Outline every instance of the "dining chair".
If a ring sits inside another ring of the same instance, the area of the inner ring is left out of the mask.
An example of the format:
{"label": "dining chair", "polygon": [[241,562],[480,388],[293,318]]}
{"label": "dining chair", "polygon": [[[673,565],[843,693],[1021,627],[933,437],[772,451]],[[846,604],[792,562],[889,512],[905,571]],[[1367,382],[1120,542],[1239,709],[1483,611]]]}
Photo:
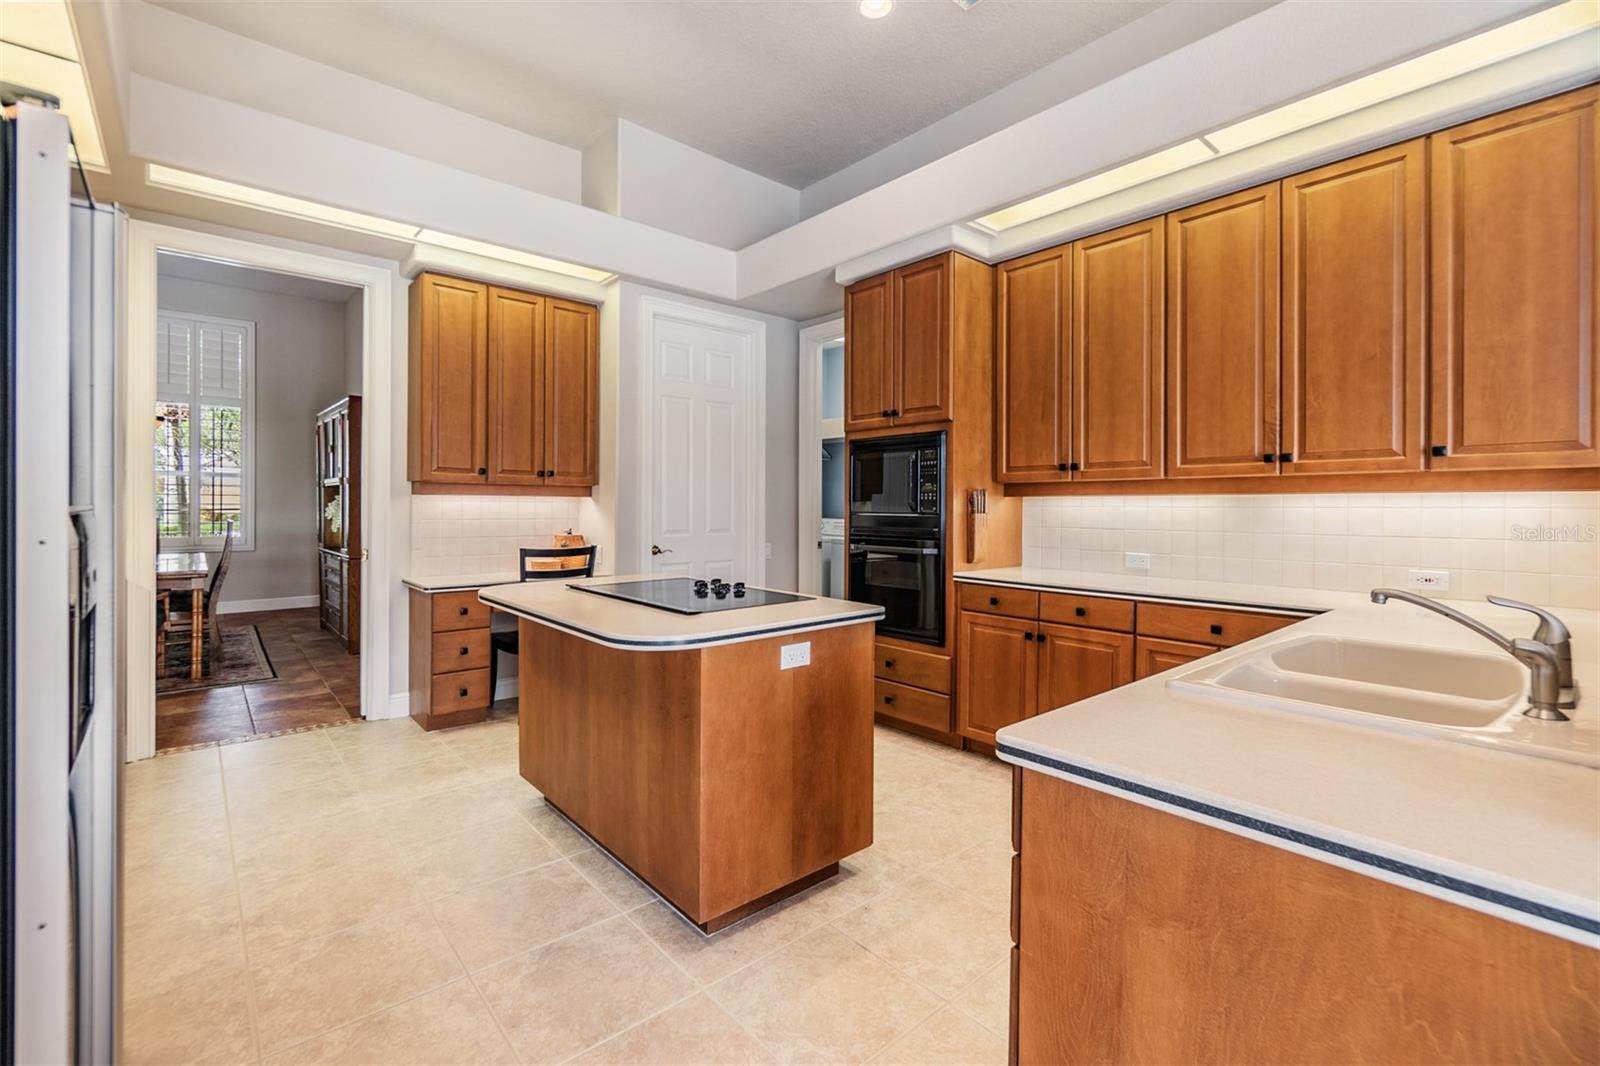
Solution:
{"label": "dining chair", "polygon": [[[567,579],[592,576],[597,545],[548,548],[519,548],[519,581],[537,581]],[[493,702],[500,653],[518,655],[520,625],[513,629],[492,631],[489,676],[490,701]],[[573,560],[581,560],[581,565],[569,565]],[[542,562],[543,566],[529,565]]]}
{"label": "dining chair", "polygon": [[168,634],[189,633],[193,625],[203,625],[207,631],[207,648],[205,654],[208,663],[213,660],[213,656],[221,654],[223,632],[220,622],[220,595],[230,567],[234,544],[233,530],[235,525],[231,519],[226,523],[222,552],[206,588],[201,592],[202,604],[193,604],[193,593],[175,589],[171,593],[171,606],[168,612]]}

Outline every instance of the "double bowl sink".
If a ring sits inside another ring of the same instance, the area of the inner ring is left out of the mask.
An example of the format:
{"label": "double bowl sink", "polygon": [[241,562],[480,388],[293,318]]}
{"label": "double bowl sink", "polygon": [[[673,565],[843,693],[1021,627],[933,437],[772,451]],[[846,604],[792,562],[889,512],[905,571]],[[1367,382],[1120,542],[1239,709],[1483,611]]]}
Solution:
{"label": "double bowl sink", "polygon": [[1275,643],[1213,662],[1209,659],[1168,679],[1168,690],[1243,705],[1304,714],[1423,737],[1467,743],[1600,768],[1600,735],[1585,723],[1539,721],[1522,715],[1528,701],[1528,670],[1508,656],[1375,641],[1339,635],[1317,634]]}

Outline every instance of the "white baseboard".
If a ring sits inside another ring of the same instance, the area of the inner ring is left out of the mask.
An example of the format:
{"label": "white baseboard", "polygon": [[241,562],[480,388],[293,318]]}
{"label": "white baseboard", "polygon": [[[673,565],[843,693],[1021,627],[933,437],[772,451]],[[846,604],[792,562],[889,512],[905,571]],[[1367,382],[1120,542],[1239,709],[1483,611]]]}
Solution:
{"label": "white baseboard", "polygon": [[320,598],[316,595],[304,596],[242,600],[222,601],[218,608],[220,614],[274,611],[318,607]]}

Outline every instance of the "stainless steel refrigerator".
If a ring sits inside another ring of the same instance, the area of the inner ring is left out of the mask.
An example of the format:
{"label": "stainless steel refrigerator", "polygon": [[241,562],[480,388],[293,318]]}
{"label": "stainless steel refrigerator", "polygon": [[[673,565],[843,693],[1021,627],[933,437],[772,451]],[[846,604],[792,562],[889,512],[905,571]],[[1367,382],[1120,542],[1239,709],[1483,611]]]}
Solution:
{"label": "stainless steel refrigerator", "polygon": [[0,714],[0,832],[4,862],[0,963],[4,1010],[0,1061],[107,1063],[117,1058],[117,849],[120,752],[116,651],[116,481],[115,276],[119,223],[116,211],[71,198],[67,120],[44,98],[6,85],[0,140],[3,144],[3,363],[0,367]]}

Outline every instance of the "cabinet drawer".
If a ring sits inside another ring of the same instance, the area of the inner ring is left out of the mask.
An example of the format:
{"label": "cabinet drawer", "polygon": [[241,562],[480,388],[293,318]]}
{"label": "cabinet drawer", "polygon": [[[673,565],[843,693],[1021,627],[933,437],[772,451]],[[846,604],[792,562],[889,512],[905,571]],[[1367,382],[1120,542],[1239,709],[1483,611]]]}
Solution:
{"label": "cabinet drawer", "polygon": [[479,669],[436,675],[432,683],[430,712],[436,716],[459,711],[486,708],[489,704],[488,669]]}
{"label": "cabinet drawer", "polygon": [[1059,593],[1043,593],[1040,597],[1038,618],[1042,621],[1126,632],[1133,632],[1135,607],[1134,601]]}
{"label": "cabinet drawer", "polygon": [[490,608],[479,600],[476,591],[467,591],[434,594],[432,605],[432,628],[436,631],[445,631],[488,627],[490,619]]}
{"label": "cabinet drawer", "polygon": [[1137,613],[1137,632],[1141,635],[1227,647],[1249,640],[1300,621],[1299,617],[1259,614],[1248,612],[1153,603],[1140,603]]}
{"label": "cabinet drawer", "polygon": [[874,709],[877,713],[926,728],[943,732],[952,730],[951,707],[949,697],[879,679],[875,682]]}
{"label": "cabinet drawer", "polygon": [[1021,618],[1033,619],[1038,617],[1040,597],[1036,591],[996,586],[960,583],[960,609]]}
{"label": "cabinet drawer", "polygon": [[878,643],[876,647],[875,672],[876,677],[945,694],[950,693],[951,679],[951,662],[950,657]]}
{"label": "cabinet drawer", "polygon": [[432,641],[432,672],[436,675],[452,672],[487,668],[490,661],[491,636],[489,629],[476,629],[434,634]]}

